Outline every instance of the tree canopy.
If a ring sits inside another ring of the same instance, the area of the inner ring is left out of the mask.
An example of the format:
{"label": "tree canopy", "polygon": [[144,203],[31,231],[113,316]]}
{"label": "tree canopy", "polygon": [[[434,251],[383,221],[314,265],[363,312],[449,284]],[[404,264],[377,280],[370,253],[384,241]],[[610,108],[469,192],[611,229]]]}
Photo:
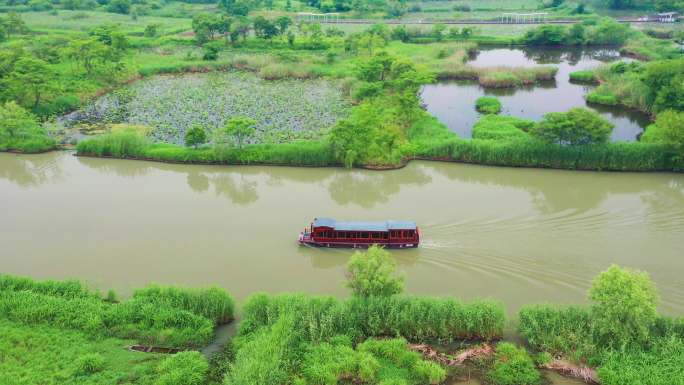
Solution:
{"label": "tree canopy", "polygon": [[347,267],[347,285],[352,291],[353,295],[361,297],[388,296],[401,293],[403,289],[403,277],[395,276],[395,270],[396,264],[389,252],[377,246],[372,246],[365,252],[357,252],[352,255]]}

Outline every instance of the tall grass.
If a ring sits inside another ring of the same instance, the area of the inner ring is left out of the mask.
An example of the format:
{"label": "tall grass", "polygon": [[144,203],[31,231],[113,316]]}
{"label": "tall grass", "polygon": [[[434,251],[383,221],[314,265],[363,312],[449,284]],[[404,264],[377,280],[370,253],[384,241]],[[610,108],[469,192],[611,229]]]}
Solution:
{"label": "tall grass", "polygon": [[293,314],[297,326],[307,341],[323,341],[337,334],[344,334],[359,340],[375,336],[395,336],[414,341],[425,341],[436,340],[445,342],[466,339],[495,339],[501,337],[505,319],[503,307],[500,303],[488,300],[479,300],[467,303],[448,298],[408,297],[352,298],[342,301],[329,297],[313,297],[289,294],[274,296],[259,294],[251,297],[245,305],[240,334],[249,333],[261,327],[273,324],[282,314]]}
{"label": "tall grass", "polygon": [[77,146],[77,154],[89,156],[108,156],[120,158],[145,159],[169,162],[217,164],[268,164],[302,166],[326,166],[338,164],[328,143],[324,141],[308,141],[304,140],[280,144],[261,144],[249,145],[242,148],[225,146],[218,146],[214,148],[206,148],[194,149],[171,144],[152,143],[138,134],[131,131],[122,131],[107,134],[81,141]]}
{"label": "tall grass", "polygon": [[598,83],[598,78],[594,72],[590,70],[582,70],[578,71],[570,72],[569,77],[570,81],[572,82],[588,84],[593,84]]}
{"label": "tall grass", "polygon": [[211,320],[218,324],[226,323],[234,319],[234,301],[225,290],[215,287],[205,289],[183,288],[169,286],[151,285],[143,289],[136,290],[133,296],[134,300],[143,300],[144,302],[186,310],[192,313]]}
{"label": "tall grass", "polygon": [[167,287],[163,288],[156,286],[138,291],[132,299],[121,303],[106,302],[96,294],[87,292],[83,286],[73,282],[39,281],[29,282],[24,279],[4,276],[0,290],[0,317],[26,324],[45,324],[66,329],[80,330],[93,335],[102,335],[136,339],[145,342],[174,346],[202,346],[211,339],[215,323],[224,322],[232,317],[233,303],[229,295],[220,289],[194,290]]}
{"label": "tall grass", "polygon": [[531,347],[537,350],[557,354],[566,352],[585,351],[591,346],[590,313],[587,308],[573,307],[562,308],[550,305],[533,305],[524,307],[519,312],[519,323],[518,328],[520,333],[526,340]]}
{"label": "tall grass", "polygon": [[474,67],[468,65],[453,63],[446,66],[438,73],[437,77],[441,79],[472,80],[477,80],[480,85],[487,88],[507,88],[533,84],[539,81],[543,81],[554,80],[558,68],[549,66],[525,67],[508,67],[504,66],[492,67]]}
{"label": "tall grass", "polygon": [[86,285],[79,281],[75,280],[65,280],[61,281],[55,280],[45,280],[39,281],[26,277],[8,275],[0,274],[0,291],[28,291],[53,296],[69,298],[73,298],[86,297],[84,298],[97,297],[94,293],[90,292]]}

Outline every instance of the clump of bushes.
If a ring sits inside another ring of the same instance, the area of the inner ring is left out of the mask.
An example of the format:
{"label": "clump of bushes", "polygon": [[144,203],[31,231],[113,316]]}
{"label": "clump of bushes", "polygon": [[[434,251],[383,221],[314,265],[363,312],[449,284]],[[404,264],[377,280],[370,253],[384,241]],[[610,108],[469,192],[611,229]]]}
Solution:
{"label": "clump of bushes", "polygon": [[605,143],[609,138],[613,128],[613,124],[608,121],[597,113],[584,108],[574,108],[566,112],[554,112],[546,114],[542,120],[530,129],[530,134],[535,137],[545,142],[563,145],[584,145]]}
{"label": "clump of bushes", "polygon": [[536,368],[534,362],[525,349],[517,347],[513,344],[504,342],[497,345],[493,365],[487,373],[487,377],[494,385],[534,385],[541,383],[541,376],[539,372]]}
{"label": "clump of bushes", "polygon": [[481,97],[476,100],[476,104],[475,106],[477,111],[484,114],[498,114],[501,110],[501,103],[498,98],[494,97],[488,97],[484,96],[486,97]]}
{"label": "clump of bushes", "polygon": [[403,292],[403,277],[394,277],[395,262],[389,252],[377,246],[371,246],[365,253],[357,252],[352,255],[347,267],[347,285],[351,290],[353,295],[361,297],[389,296]]}
{"label": "clump of bushes", "polygon": [[658,114],[657,118],[654,124],[648,126],[641,138],[642,141],[648,143],[660,143],[672,146],[677,150],[681,150],[684,145],[684,112],[679,112],[672,110],[668,110]]}
{"label": "clump of bushes", "polygon": [[153,284],[143,289],[134,291],[133,299],[139,299],[149,303],[153,303],[162,306],[167,306],[185,310],[211,320],[217,324],[223,324],[229,322],[234,319],[234,301],[230,295],[224,290],[217,287],[213,287],[205,289],[191,288],[183,288],[171,286],[162,286]]}
{"label": "clump of bushes", "polygon": [[4,103],[4,105],[0,104],[0,151],[16,151],[28,153],[36,153],[48,151],[55,148],[56,143],[39,123],[35,115],[13,102]]}

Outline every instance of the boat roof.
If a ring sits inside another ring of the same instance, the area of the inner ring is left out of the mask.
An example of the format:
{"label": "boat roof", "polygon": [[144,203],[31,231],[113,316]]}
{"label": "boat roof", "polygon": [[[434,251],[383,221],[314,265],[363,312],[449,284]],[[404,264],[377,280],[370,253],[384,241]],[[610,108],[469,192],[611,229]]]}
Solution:
{"label": "boat roof", "polygon": [[389,220],[381,222],[340,221],[330,218],[315,218],[313,224],[314,227],[327,227],[342,231],[374,231],[403,230],[415,230],[417,227],[416,223],[411,221],[403,221]]}

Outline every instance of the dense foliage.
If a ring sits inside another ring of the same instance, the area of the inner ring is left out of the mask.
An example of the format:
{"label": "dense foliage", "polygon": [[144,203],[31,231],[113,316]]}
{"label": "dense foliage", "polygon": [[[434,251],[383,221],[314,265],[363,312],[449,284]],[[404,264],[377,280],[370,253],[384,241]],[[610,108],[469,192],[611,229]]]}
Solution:
{"label": "dense foliage", "polygon": [[584,108],[574,108],[566,112],[554,112],[546,114],[542,120],[530,129],[530,134],[535,137],[545,142],[563,145],[585,145],[605,143],[609,138],[613,128],[612,124],[597,113]]}
{"label": "dense foliage", "polygon": [[684,319],[672,319],[658,315],[656,311],[657,295],[653,284],[645,273],[623,269],[616,266],[612,266],[596,278],[589,292],[592,303],[591,308],[577,307],[560,308],[548,305],[523,307],[520,312],[520,331],[532,348],[558,355],[564,355],[572,360],[586,362],[599,367],[598,371],[601,382],[611,384],[640,383],[656,384],[681,383],[672,380],[674,373],[681,373],[681,364],[684,359]]}
{"label": "dense foliage", "polygon": [[52,149],[55,145],[55,141],[48,136],[44,128],[40,126],[35,116],[12,101],[0,106],[0,151],[13,150],[30,153],[43,152]]}

